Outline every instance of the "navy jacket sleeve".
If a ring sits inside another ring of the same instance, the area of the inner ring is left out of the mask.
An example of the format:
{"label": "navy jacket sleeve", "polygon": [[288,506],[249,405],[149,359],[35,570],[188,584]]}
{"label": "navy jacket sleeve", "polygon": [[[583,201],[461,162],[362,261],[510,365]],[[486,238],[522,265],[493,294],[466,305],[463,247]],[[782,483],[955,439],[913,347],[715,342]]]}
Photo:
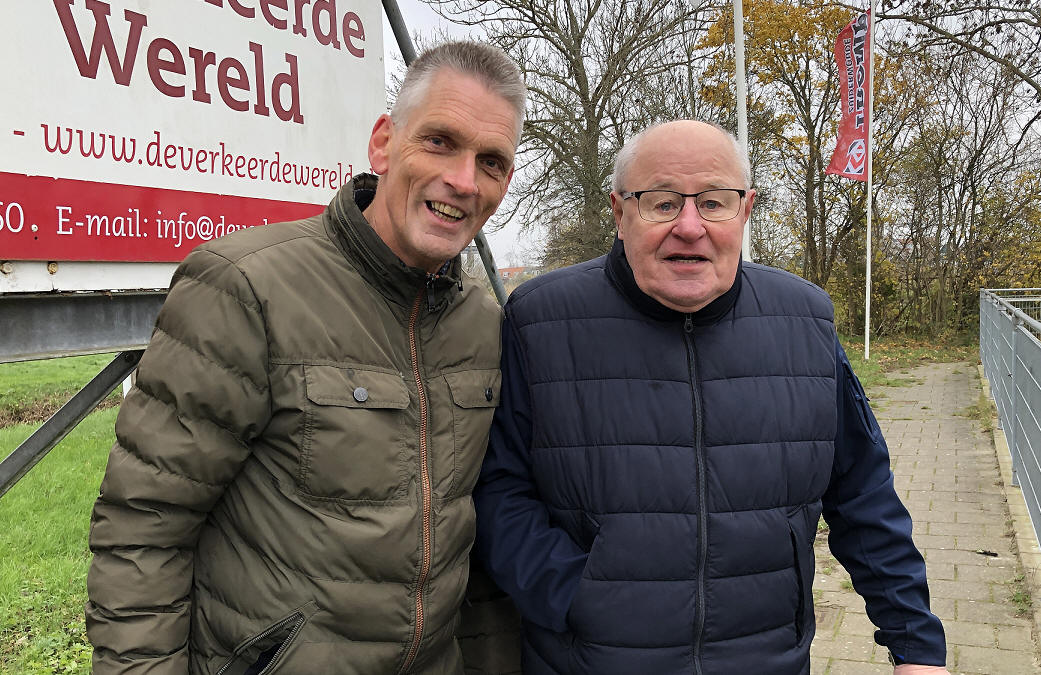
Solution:
{"label": "navy jacket sleeve", "polygon": [[566,629],[566,617],[588,555],[564,531],[552,523],[548,511],[539,495],[532,476],[531,447],[533,435],[529,391],[523,351],[508,303],[502,333],[502,367],[503,381],[500,404],[494,416],[487,453],[473,494],[477,516],[476,553],[495,582],[511,596],[524,619],[559,633]]}
{"label": "navy jacket sleeve", "polygon": [[830,527],[829,544],[833,553],[850,574],[856,591],[865,599],[868,616],[879,629],[875,635],[876,642],[889,648],[897,662],[944,666],[946,655],[945,639],[941,621],[930,612],[925,563],[911,538],[912,525],[910,516],[895,491],[888,449],[862,389],[840,344],[836,340],[838,413],[835,459],[831,481],[823,500],[823,514]]}

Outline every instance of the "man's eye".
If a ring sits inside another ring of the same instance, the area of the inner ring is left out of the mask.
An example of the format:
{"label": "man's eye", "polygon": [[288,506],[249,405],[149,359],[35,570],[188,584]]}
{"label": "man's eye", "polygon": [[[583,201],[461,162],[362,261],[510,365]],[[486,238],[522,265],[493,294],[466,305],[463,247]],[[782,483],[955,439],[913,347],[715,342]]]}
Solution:
{"label": "man's eye", "polygon": [[482,165],[488,170],[492,172],[499,173],[503,173],[503,165],[501,161],[497,159],[493,158],[487,158],[482,160]]}
{"label": "man's eye", "polygon": [[432,136],[427,138],[427,142],[432,145],[436,147],[444,147],[447,145],[447,141],[443,137],[437,136]]}
{"label": "man's eye", "polygon": [[676,204],[671,200],[663,200],[655,203],[654,209],[662,213],[670,213],[676,208]]}
{"label": "man's eye", "polygon": [[722,204],[715,200],[709,199],[702,202],[700,208],[706,210],[711,211],[716,210],[722,207]]}

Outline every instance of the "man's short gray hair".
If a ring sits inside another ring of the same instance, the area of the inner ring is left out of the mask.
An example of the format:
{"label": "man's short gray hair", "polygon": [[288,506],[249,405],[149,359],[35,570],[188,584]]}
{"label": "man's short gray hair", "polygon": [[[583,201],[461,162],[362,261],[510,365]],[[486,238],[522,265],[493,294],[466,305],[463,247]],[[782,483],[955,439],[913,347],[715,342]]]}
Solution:
{"label": "man's short gray hair", "polygon": [[[475,78],[483,84],[492,92],[502,97],[513,107],[517,118],[517,138],[519,142],[524,119],[527,90],[519,69],[514,61],[499,49],[488,44],[470,41],[456,41],[443,43],[424,52],[409,66],[390,114],[395,125],[406,125],[411,112],[423,99],[435,75],[447,68]],[[468,105],[466,101],[460,101],[458,105]]]}
{"label": "man's short gray hair", "polygon": [[[625,188],[625,182],[629,170],[643,140],[647,133],[669,122],[659,122],[648,127],[630,138],[619,151],[615,161],[612,178],[612,189],[616,192],[622,192]],[[703,122],[723,133],[731,142],[737,159],[744,183],[744,189],[751,189],[751,170],[749,158],[747,152],[743,151],[737,138],[730,132],[719,125],[712,122]]]}

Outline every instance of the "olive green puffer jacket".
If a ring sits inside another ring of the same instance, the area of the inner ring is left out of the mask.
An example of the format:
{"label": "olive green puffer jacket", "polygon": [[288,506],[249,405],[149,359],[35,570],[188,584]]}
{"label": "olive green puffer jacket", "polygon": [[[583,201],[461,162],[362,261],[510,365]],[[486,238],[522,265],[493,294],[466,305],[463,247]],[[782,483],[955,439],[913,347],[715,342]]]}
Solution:
{"label": "olive green puffer jacket", "polygon": [[454,629],[467,578],[467,557],[475,530],[471,493],[485,448],[492,413],[499,396],[499,310],[483,288],[460,286],[458,258],[445,275],[430,276],[401,264],[365,221],[358,207],[370,201],[376,179],[362,175],[342,189],[321,217],[241,231],[198,248],[180,265],[140,368],[137,384],[123,404],[116,425],[116,438],[91,523],[90,546],[95,555],[88,577],[87,630],[94,647],[94,673],[243,673],[258,659],[272,659],[264,673],[462,673]]}

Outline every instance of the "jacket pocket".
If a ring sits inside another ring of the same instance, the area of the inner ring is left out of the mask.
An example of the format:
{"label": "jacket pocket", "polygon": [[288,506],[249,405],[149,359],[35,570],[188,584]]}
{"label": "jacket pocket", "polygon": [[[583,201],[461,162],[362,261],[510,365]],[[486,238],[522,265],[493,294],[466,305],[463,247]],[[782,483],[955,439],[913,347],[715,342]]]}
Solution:
{"label": "jacket pocket", "polygon": [[492,418],[499,402],[501,383],[501,374],[498,368],[461,371],[443,374],[452,400],[453,466],[453,479],[448,495],[470,494],[475,484],[487,445]]}
{"label": "jacket pocket", "polygon": [[575,635],[590,635],[588,628],[593,616],[586,606],[590,594],[598,595],[602,592],[602,588],[598,590],[595,583],[591,583],[592,576],[591,571],[599,544],[601,540],[601,524],[591,515],[583,510],[579,523],[579,530],[576,542],[581,549],[586,552],[587,558],[580,574],[574,597],[568,609],[565,621]]}
{"label": "jacket pocket", "polygon": [[809,618],[807,614],[812,617],[812,604],[811,589],[813,570],[813,560],[812,543],[807,547],[804,534],[799,524],[805,520],[807,508],[803,507],[788,517],[788,524],[793,557],[797,588],[797,601],[795,611],[795,633],[797,645],[802,645],[806,636]]}
{"label": "jacket pocket", "polygon": [[304,365],[304,377],[306,393],[304,430],[298,479],[302,492],[316,498],[343,501],[385,501],[404,496],[408,475],[404,454],[406,450],[406,420],[411,397],[402,375],[397,372],[361,366]]}
{"label": "jacket pocket", "polygon": [[873,422],[873,416],[870,410],[869,400],[863,388],[848,362],[843,362],[848,396],[851,398],[856,410],[860,429],[874,442],[879,441],[880,430],[877,424]]}
{"label": "jacket pocket", "polygon": [[270,675],[278,668],[287,652],[303,627],[318,608],[316,601],[311,601],[266,628],[260,632],[245,639],[234,648],[231,658],[215,675]]}

